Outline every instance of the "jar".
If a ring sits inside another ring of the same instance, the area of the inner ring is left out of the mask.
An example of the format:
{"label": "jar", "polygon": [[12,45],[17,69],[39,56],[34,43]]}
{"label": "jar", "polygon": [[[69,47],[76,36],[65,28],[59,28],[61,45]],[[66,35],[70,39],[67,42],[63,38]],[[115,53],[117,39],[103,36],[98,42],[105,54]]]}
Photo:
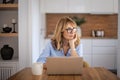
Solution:
{"label": "jar", "polygon": [[101,37],[101,35],[102,35],[100,30],[99,29],[96,33],[97,37]]}
{"label": "jar", "polygon": [[101,34],[101,36],[104,37],[104,31],[102,29]]}
{"label": "jar", "polygon": [[95,30],[92,30],[92,37],[95,37]]}
{"label": "jar", "polygon": [[13,48],[11,47],[8,46],[10,45],[4,45],[2,49],[1,47],[0,53],[1,51],[1,56],[3,60],[11,60],[13,56],[14,52]]}

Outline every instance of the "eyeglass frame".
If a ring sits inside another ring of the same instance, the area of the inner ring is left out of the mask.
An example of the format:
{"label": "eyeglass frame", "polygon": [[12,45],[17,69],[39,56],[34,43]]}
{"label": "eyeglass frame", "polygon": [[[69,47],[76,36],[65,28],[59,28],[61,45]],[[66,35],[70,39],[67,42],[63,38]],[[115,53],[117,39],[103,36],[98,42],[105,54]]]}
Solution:
{"label": "eyeglass frame", "polygon": [[[65,29],[67,31],[67,33],[72,33],[72,32],[74,33],[77,32],[77,28],[76,27],[73,27],[73,28],[67,28],[67,29]],[[74,32],[73,31],[74,31]]]}

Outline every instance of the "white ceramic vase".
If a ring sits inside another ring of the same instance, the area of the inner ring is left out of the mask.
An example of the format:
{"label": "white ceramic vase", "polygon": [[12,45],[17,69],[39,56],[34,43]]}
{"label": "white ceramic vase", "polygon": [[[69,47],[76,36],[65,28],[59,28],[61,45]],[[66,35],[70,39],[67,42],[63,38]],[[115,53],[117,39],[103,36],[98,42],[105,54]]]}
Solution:
{"label": "white ceramic vase", "polygon": [[77,32],[80,37],[82,36],[82,32],[80,27],[78,25],[77,30]]}

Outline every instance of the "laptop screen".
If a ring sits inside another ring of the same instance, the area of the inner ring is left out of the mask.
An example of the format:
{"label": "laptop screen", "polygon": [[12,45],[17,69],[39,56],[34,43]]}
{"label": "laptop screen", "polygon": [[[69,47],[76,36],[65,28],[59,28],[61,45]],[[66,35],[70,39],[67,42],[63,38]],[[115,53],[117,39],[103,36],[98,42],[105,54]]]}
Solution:
{"label": "laptop screen", "polygon": [[48,57],[47,60],[46,64],[47,66],[47,74],[82,74],[83,66],[83,58],[81,57]]}

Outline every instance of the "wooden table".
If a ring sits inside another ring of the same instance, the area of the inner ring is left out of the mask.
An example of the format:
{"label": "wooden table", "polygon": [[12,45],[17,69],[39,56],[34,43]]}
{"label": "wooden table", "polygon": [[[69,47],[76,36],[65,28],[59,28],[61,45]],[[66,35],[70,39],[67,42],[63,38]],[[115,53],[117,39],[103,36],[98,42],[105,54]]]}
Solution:
{"label": "wooden table", "polygon": [[120,78],[119,78],[114,74],[107,70],[108,69],[97,67],[99,68],[84,68],[83,73],[80,77],[80,75],[60,75],[54,76],[56,75],[52,76],[48,76],[46,73],[46,70],[43,71],[43,75],[39,76],[32,75],[32,73],[31,68],[26,68],[17,73],[8,79],[9,80],[120,80]]}

